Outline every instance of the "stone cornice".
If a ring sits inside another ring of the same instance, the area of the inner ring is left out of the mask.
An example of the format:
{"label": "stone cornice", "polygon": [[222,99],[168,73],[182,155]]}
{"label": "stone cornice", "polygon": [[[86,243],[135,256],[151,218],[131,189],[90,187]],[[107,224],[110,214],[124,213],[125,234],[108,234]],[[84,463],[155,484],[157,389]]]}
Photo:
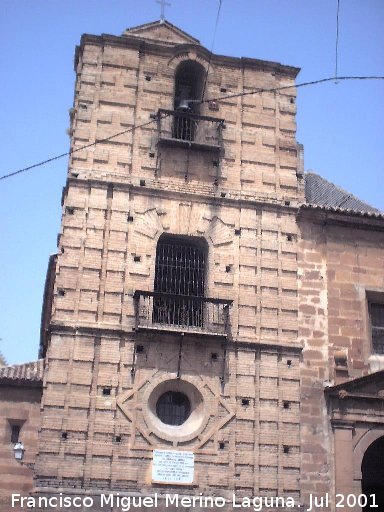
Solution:
{"label": "stone cornice", "polygon": [[[146,186],[139,186],[139,177],[128,177],[125,182],[105,181],[103,179],[81,178],[74,178],[68,177],[67,185],[63,192],[64,194],[68,185],[81,186],[85,187],[94,186],[105,188],[112,186],[118,190],[124,190],[139,191],[141,195],[161,197],[166,198],[170,196],[178,197],[184,200],[189,197],[189,198],[203,202],[208,200],[226,206],[232,205],[237,207],[241,205],[252,207],[258,207],[269,208],[272,210],[283,210],[297,214],[300,206],[297,200],[292,200],[290,205],[286,205],[286,198],[276,199],[278,198],[262,197],[252,193],[245,193],[241,191],[235,191],[227,192],[226,197],[221,197],[221,188],[217,186],[217,191],[211,186],[207,186],[204,191],[203,187],[198,191],[189,189],[187,185],[182,184],[173,186],[168,183],[162,183],[159,181],[146,179]],[[191,184],[191,188],[195,187]]]}
{"label": "stone cornice", "polygon": [[212,59],[213,64],[229,66],[245,69],[246,68],[260,70],[287,76],[293,79],[299,74],[300,68],[281,64],[277,62],[263,60],[245,57],[236,57],[211,54],[211,52],[199,44],[187,43],[182,44],[166,45],[160,41],[159,42],[141,39],[135,36],[117,36],[106,34],[97,35],[83,34],[81,38],[80,45],[76,47],[75,56],[75,71],[82,50],[86,44],[102,46],[108,45],[110,46],[130,48],[143,52],[159,54],[167,56],[174,56],[191,50],[205,57],[206,61]]}

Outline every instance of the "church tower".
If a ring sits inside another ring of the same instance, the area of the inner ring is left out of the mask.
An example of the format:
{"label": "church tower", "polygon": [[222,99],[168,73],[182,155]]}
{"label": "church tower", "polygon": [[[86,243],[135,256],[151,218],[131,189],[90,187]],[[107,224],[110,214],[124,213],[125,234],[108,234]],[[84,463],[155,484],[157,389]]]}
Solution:
{"label": "church tower", "polygon": [[300,496],[300,391],[297,288],[297,212],[303,198],[301,149],[296,141],[295,67],[249,58],[236,58],[211,54],[194,38],[163,20],[126,30],[121,36],[83,35],[75,57],[76,85],[70,125],[71,151],[67,180],[63,193],[63,211],[57,256],[51,259],[44,306],[41,353],[46,359],[39,452],[35,468],[35,495],[78,495],[85,492],[95,497],[113,492],[126,496],[150,496],[156,493],[231,497],[233,492],[238,496]]}

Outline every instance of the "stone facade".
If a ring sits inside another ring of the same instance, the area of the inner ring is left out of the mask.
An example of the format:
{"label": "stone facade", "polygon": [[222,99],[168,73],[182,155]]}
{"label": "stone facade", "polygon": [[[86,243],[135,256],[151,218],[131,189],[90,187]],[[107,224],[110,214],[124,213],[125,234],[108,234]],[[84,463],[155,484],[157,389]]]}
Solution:
{"label": "stone facade", "polygon": [[[76,89],[71,118],[71,153],[67,181],[63,196],[63,213],[57,256],[51,258],[45,292],[41,346],[46,365],[38,451],[34,467],[33,497],[117,492],[129,496],[174,493],[184,495],[289,497],[302,506],[311,503],[311,497],[337,492],[360,492],[358,470],[350,487],[338,460],[361,460],[353,454],[363,450],[353,435],[378,437],[383,425],[377,402],[383,380],[380,372],[381,356],[372,354],[368,306],[370,294],[382,294],[383,216],[306,205],[301,147],[295,138],[295,79],[298,69],[276,63],[211,55],[198,41],[167,22],[158,22],[127,30],[121,37],[84,35],[75,55]],[[177,300],[173,283],[171,297],[159,291],[159,248],[165,239],[174,252],[193,249],[204,255],[203,295],[191,298],[180,292]],[[152,477],[153,450],[189,452],[194,454],[194,479],[188,484],[165,483]],[[356,415],[342,409],[339,386],[377,371],[369,422],[362,411]],[[187,397],[191,412],[189,418],[176,427],[159,420],[158,401],[167,393]],[[185,112],[178,109],[183,100],[188,102]],[[348,453],[349,459],[340,459],[337,453]],[[321,509],[335,510],[332,502]],[[336,427],[347,424],[349,431]]]}
{"label": "stone facade", "polygon": [[[369,304],[371,300],[383,303],[384,281],[383,271],[384,251],[383,215],[316,208],[302,207],[298,220],[300,235],[299,260],[299,330],[303,348],[303,366],[301,372],[302,395],[301,408],[303,439],[307,438],[306,446],[302,445],[302,492],[327,492],[359,495],[362,491],[362,473],[361,466],[364,454],[373,442],[383,436],[382,398],[384,354],[375,352],[372,342]],[[349,510],[361,511],[361,506],[350,506]]]}

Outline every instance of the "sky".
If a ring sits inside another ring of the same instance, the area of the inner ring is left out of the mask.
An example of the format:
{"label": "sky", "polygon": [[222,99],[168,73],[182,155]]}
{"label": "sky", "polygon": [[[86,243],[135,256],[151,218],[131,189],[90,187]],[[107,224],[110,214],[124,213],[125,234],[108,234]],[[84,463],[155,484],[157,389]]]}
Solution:
{"label": "sky", "polygon": [[[72,106],[75,75],[73,69],[74,50],[83,33],[120,35],[126,28],[157,20],[160,16],[160,5],[152,0],[0,0],[0,68],[2,72],[0,103],[1,120],[0,127],[1,147],[0,176],[68,151],[69,139],[66,130],[69,125],[68,109]],[[65,182],[68,157],[0,182],[0,350],[10,365],[37,359],[43,290],[49,255],[55,253],[61,217],[61,193]],[[312,170],[378,208],[384,210],[383,178],[384,146],[383,142],[384,80],[325,83],[298,89],[297,138],[305,147],[305,170]],[[336,0],[222,0],[213,51],[218,54],[271,60],[302,68],[296,83],[335,76]],[[340,0],[338,75],[384,76],[384,0]],[[166,8],[166,19],[198,39],[207,49],[211,50],[219,0],[169,0],[172,6]]]}

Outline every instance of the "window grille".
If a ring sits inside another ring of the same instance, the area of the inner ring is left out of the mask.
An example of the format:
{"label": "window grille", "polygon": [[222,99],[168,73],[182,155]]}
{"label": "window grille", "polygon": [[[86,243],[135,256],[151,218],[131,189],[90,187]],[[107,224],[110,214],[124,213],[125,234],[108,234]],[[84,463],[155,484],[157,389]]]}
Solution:
{"label": "window grille", "polygon": [[179,325],[203,327],[203,302],[205,282],[205,251],[195,242],[179,238],[165,237],[160,239],[157,247],[155,271],[153,318],[154,323]]}
{"label": "window grille", "polygon": [[372,336],[372,346],[373,352],[380,354],[384,354],[384,304],[378,303],[371,303],[370,306],[371,328]]}
{"label": "window grille", "polygon": [[156,411],[157,415],[162,422],[169,425],[182,425],[189,417],[191,410],[190,402],[187,396],[179,392],[168,391],[160,397],[156,405]]}

